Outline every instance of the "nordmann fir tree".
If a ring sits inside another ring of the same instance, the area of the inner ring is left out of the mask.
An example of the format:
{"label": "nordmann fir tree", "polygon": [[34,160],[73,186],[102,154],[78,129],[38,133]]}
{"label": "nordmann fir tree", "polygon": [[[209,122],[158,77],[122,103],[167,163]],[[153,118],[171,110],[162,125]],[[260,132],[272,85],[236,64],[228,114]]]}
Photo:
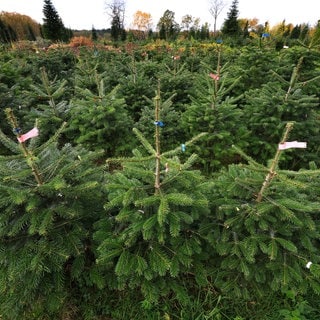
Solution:
{"label": "nordmann fir tree", "polygon": [[200,132],[206,132],[208,133],[195,147],[200,159],[202,171],[207,175],[209,175],[230,163],[236,162],[238,157],[234,152],[231,147],[234,143],[243,148],[246,144],[247,134],[246,126],[242,119],[242,110],[237,103],[242,96],[232,97],[232,91],[242,77],[233,78],[228,71],[228,65],[221,66],[221,59],[222,49],[220,43],[217,46],[217,63],[214,69],[206,64],[202,64],[204,72],[195,81],[194,91],[191,95],[191,105],[182,115],[183,126],[190,136]]}
{"label": "nordmann fir tree", "polygon": [[145,104],[145,96],[153,97],[154,91],[154,83],[156,83],[156,79],[155,75],[159,72],[159,66],[155,63],[147,59],[139,59],[141,52],[133,45],[131,48],[128,44],[127,50],[129,54],[116,61],[117,70],[122,70],[124,76],[117,79],[120,85],[119,90],[119,94],[124,97],[129,116],[136,122],[141,118],[141,111]]}
{"label": "nordmann fir tree", "polygon": [[[46,101],[51,109],[48,110],[49,114],[42,113],[38,116],[45,117],[55,117],[61,120],[67,111],[66,108],[66,103],[63,99],[66,90],[67,80],[58,80],[56,77],[52,80],[50,80],[47,72],[45,67],[40,67],[40,78],[41,84],[39,85],[31,84],[30,87],[39,100]],[[47,111],[47,106],[40,105],[39,108],[40,110]],[[57,100],[63,100],[58,102]]]}
{"label": "nordmann fir tree", "polygon": [[[294,68],[298,68],[298,76],[296,81],[296,85],[297,85],[302,89],[305,94],[314,95],[318,95],[319,80],[318,64],[319,66],[319,53],[318,49],[306,48],[303,46],[299,46],[284,50],[279,61],[280,66],[277,68],[273,68],[276,72],[280,76],[287,81],[289,81],[291,77],[290,68],[288,71],[288,65],[292,65]],[[273,74],[270,75],[274,76]]]}
{"label": "nordmann fir tree", "polygon": [[272,70],[273,77],[278,81],[270,81],[261,87],[247,92],[246,95],[246,103],[243,110],[243,118],[247,126],[251,133],[249,155],[256,159],[258,162],[265,163],[272,157],[273,151],[273,146],[280,139],[283,126],[288,122],[295,122],[295,129],[296,139],[308,139],[308,150],[301,152],[299,150],[294,152],[289,151],[283,156],[282,165],[286,168],[296,170],[300,168],[307,168],[310,161],[319,161],[318,146],[320,142],[320,123],[319,112],[317,111],[318,103],[318,98],[313,94],[306,92],[307,88],[314,82],[319,80],[319,75],[308,79],[300,80],[304,58],[302,55],[298,60],[289,77],[284,77]]}
{"label": "nordmann fir tree", "polygon": [[61,126],[63,122],[68,120],[69,104],[66,100],[66,91],[67,80],[60,80],[56,78],[50,80],[46,70],[43,66],[40,70],[40,84],[30,84],[31,94],[35,99],[32,107],[25,115],[25,121],[33,122],[37,119],[40,119],[40,125],[42,128],[41,141],[45,141],[49,139],[50,136],[54,135],[57,129]]}
{"label": "nordmann fir tree", "polygon": [[[179,123],[181,116],[181,112],[177,111],[175,105],[172,100],[175,96],[175,93],[167,99],[161,101],[161,117],[162,121],[166,124],[165,129],[161,131],[161,145],[162,149],[168,149],[177,144],[177,142],[185,142],[185,136],[183,128],[177,124]],[[149,142],[152,143],[154,138],[154,128],[149,125],[154,120],[154,99],[150,99],[146,97],[144,97],[148,105],[143,108],[141,112],[141,116],[139,120],[136,124],[136,128],[140,131],[144,133],[144,135]]]}
{"label": "nordmann fir tree", "polygon": [[[153,146],[137,128],[132,129],[143,146],[134,150],[132,158],[108,159],[108,166],[113,170],[107,186],[108,201],[105,207],[107,214],[96,226],[95,240],[100,244],[98,248],[99,255],[97,260],[98,266],[107,270],[113,269],[117,280],[109,283],[116,289],[126,289],[127,293],[138,290],[143,298],[143,306],[147,308],[169,296],[181,303],[189,303],[188,288],[196,286],[204,286],[208,284],[206,275],[205,264],[207,254],[204,250],[203,240],[198,230],[201,219],[209,213],[207,193],[209,188],[208,184],[199,171],[191,170],[197,156],[193,154],[182,164],[178,156],[204,134],[199,135],[175,149],[168,151],[161,151],[162,131],[166,129],[166,124],[162,121],[160,88],[158,87],[154,101],[155,108],[154,123],[155,129]],[[110,229],[110,221],[114,222]]]}
{"label": "nordmann fir tree", "polygon": [[126,31],[124,27],[125,7],[125,1],[121,0],[112,0],[107,2],[107,6],[111,20],[111,37],[114,42],[123,41],[126,39]]}
{"label": "nordmann fir tree", "polygon": [[76,95],[71,101],[69,128],[66,130],[67,136],[77,144],[81,144],[86,148],[90,150],[99,150],[104,148],[106,156],[128,154],[130,145],[131,136],[130,132],[133,122],[129,116],[124,100],[119,93],[118,95],[119,85],[110,90],[106,84],[106,76],[105,72],[99,74],[98,70],[93,70],[93,75],[94,85],[92,88],[84,87],[81,83],[81,79],[77,79]]}
{"label": "nordmann fir tree", "polygon": [[11,151],[12,155],[0,157],[0,207],[1,211],[0,222],[0,319],[64,319],[81,305],[81,293],[80,286],[101,287],[94,264],[95,260],[92,245],[92,225],[101,213],[102,193],[100,184],[105,182],[103,172],[93,163],[99,154],[72,147],[69,143],[58,148],[58,138],[65,125],[60,128],[54,136],[40,146],[36,137],[39,133],[37,127],[24,134],[11,109],[7,108],[6,115],[18,140],[18,144],[0,130],[0,141]]}
{"label": "nordmann fir tree", "polygon": [[271,295],[278,294],[286,290],[292,290],[306,296],[310,289],[320,295],[320,256],[318,248],[319,230],[319,195],[312,192],[314,184],[319,185],[319,169],[294,171],[279,169],[279,163],[287,148],[305,148],[304,142],[288,142],[289,132],[294,136],[293,123],[288,123],[275,155],[268,168],[255,161],[237,148],[234,149],[248,162],[245,164],[231,165],[219,175],[214,187],[215,194],[213,198],[217,214],[217,220],[215,224],[207,224],[202,227],[208,230],[208,239],[220,257],[215,259],[216,275],[214,285],[228,297],[238,297],[249,299],[259,306],[259,300]]}
{"label": "nordmann fir tree", "polygon": [[188,69],[186,60],[186,56],[182,55],[177,49],[176,52],[173,52],[173,56],[169,55],[165,61],[164,59],[164,68],[159,75],[159,77],[161,80],[161,86],[163,93],[164,100],[168,98],[174,94],[173,101],[175,110],[180,113],[183,113],[190,104],[190,91],[192,90],[194,83],[194,75]]}

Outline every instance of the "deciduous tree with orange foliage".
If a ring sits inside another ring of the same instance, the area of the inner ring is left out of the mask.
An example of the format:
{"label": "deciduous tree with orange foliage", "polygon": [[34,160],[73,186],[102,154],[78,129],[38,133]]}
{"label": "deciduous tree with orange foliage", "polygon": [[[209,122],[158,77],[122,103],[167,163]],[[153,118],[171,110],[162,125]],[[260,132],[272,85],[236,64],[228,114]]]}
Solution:
{"label": "deciduous tree with orange foliage", "polygon": [[142,32],[138,34],[140,34],[144,37],[145,37],[147,32],[151,29],[152,25],[152,18],[150,13],[143,12],[139,10],[135,12],[133,19],[133,27]]}

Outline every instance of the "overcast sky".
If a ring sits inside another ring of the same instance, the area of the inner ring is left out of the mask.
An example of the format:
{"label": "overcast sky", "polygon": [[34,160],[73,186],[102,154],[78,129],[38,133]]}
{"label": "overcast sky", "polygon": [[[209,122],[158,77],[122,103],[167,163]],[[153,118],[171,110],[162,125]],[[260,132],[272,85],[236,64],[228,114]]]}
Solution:
{"label": "overcast sky", "polygon": [[[267,20],[272,26],[285,20],[288,23],[298,24],[308,23],[313,27],[320,18],[320,0],[268,0],[264,1],[258,0],[239,0],[239,18],[259,18],[259,23],[264,24]],[[212,30],[213,26],[213,19],[209,12],[209,0],[126,0],[126,27],[129,27],[133,20],[134,13],[139,10],[151,14],[154,26],[158,23],[159,19],[167,9],[174,12],[176,22],[181,23],[181,19],[184,15],[189,14],[195,18],[200,18],[200,24],[209,23]],[[109,28],[110,24],[106,10],[106,4],[113,0],[52,0],[53,4],[66,27],[73,29],[86,29],[90,30],[93,25],[96,29]],[[44,0],[0,0],[0,11],[15,12],[29,16],[38,22],[43,23],[43,10]],[[225,0],[226,6],[224,10],[220,15],[218,19],[218,26],[219,28],[227,16],[232,0]]]}

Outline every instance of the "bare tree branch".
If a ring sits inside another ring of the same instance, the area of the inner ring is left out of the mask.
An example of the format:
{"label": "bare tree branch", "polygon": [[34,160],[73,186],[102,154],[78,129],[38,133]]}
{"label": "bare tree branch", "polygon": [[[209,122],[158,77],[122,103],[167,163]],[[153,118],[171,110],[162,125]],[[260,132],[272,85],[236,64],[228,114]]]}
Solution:
{"label": "bare tree branch", "polygon": [[124,27],[125,12],[126,4],[125,0],[109,0],[105,2],[106,10],[106,12],[111,20],[116,16],[120,18],[119,19],[122,27],[123,25]]}
{"label": "bare tree branch", "polygon": [[214,34],[216,34],[216,26],[218,17],[224,8],[225,8],[226,4],[223,0],[209,0],[209,11],[212,16],[213,16],[214,20]]}

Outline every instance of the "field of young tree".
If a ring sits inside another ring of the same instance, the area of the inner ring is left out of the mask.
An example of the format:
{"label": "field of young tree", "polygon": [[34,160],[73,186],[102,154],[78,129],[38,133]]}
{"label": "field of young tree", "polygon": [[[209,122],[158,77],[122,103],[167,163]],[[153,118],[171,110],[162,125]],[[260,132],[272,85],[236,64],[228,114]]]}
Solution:
{"label": "field of young tree", "polygon": [[[320,218],[320,110],[320,28],[306,30],[300,27],[299,32],[268,33],[264,30],[254,33],[211,33],[204,39],[188,32],[180,32],[171,38],[169,31],[155,37],[146,38],[135,32],[126,40],[96,37],[74,37],[63,43],[52,40],[6,41],[1,37],[0,61],[0,318],[4,320],[69,320],[161,320],[206,320],[275,320],[320,319],[318,303],[320,291]],[[65,30],[60,35],[68,38],[71,34]]]}

